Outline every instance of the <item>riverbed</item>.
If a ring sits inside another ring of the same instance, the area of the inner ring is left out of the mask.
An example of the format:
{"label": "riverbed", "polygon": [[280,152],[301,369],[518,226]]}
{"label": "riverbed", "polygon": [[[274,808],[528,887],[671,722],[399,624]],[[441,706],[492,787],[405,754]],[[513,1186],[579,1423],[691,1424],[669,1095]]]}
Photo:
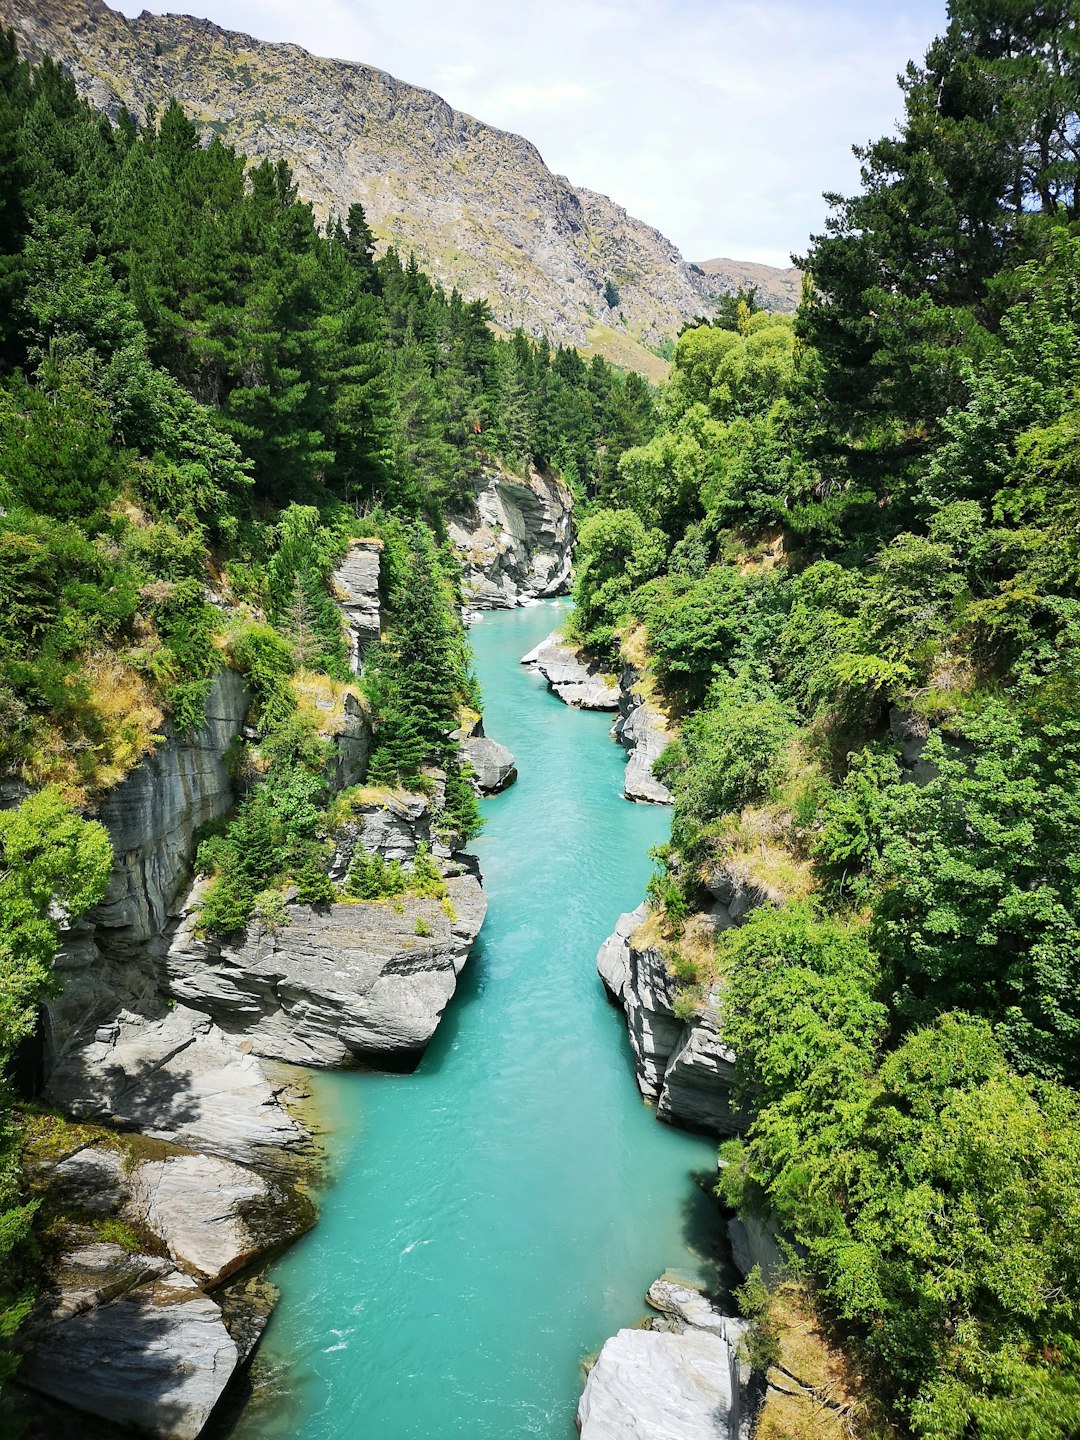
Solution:
{"label": "riverbed", "polygon": [[595,953],[619,914],[639,903],[650,872],[649,848],[668,837],[669,811],[627,803],[620,793],[625,754],[609,737],[610,716],[568,710],[518,660],[566,615],[561,606],[545,606],[484,616],[471,633],[484,698],[486,732],[515,751],[521,778],[509,791],[482,803],[486,828],[475,844],[491,906],[483,930],[441,1027],[414,1075],[326,1074],[315,1076],[316,1100],[335,1120],[330,1152],[334,1179],[322,1198],[320,1223],[272,1271],[283,1297],[257,1362],[262,1386],[231,1435],[246,1440],[572,1440],[583,1362],[613,1331],[642,1319],[644,1289],[668,1267],[706,1284],[715,1280],[716,1212],[694,1176],[715,1172],[715,1145],[660,1124],[637,1091],[622,1016],[608,1003],[595,969]]}

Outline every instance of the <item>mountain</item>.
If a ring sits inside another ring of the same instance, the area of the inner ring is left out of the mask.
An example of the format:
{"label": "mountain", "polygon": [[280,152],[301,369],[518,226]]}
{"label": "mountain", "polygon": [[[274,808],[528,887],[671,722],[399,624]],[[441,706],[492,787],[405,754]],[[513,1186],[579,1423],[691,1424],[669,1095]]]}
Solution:
{"label": "mountain", "polygon": [[[685,261],[672,242],[603,195],[576,186],[549,170],[533,144],[454,110],[439,96],[363,64],[316,58],[295,44],[267,44],[196,18],[174,15],[125,18],[97,0],[0,0],[0,18],[12,26],[32,59],[47,54],[68,68],[85,98],[114,116],[123,106],[141,117],[174,96],[207,134],[216,133],[254,158],[287,158],[302,192],[322,218],[359,200],[379,241],[413,253],[427,273],[467,295],[489,299],[497,323],[590,350],[658,379],[668,367],[657,353],[687,318],[712,313],[714,292],[733,288],[723,276],[718,283]],[[612,306],[604,296],[609,281],[619,296]]]}
{"label": "mountain", "polygon": [[768,309],[792,313],[797,307],[801,296],[802,273],[797,267],[776,267],[752,261],[738,261],[726,257],[697,262],[697,268],[703,272],[717,292],[722,293],[757,286],[759,299]]}

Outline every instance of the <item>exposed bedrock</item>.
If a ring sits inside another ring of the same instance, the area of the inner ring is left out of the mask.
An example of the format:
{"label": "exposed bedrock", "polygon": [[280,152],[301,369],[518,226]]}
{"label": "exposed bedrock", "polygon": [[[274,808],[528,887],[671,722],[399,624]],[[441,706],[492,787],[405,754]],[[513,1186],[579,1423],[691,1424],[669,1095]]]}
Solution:
{"label": "exposed bedrock", "polygon": [[507,788],[517,779],[516,761],[512,753],[504,746],[482,734],[474,734],[462,742],[463,757],[474,771],[476,787],[483,794],[498,793]]}
{"label": "exposed bedrock", "polygon": [[331,577],[344,620],[350,653],[350,668],[354,674],[359,671],[366,650],[381,637],[381,606],[379,589],[381,540],[352,540],[344,558]]}
{"label": "exposed bedrock", "polygon": [[561,639],[556,630],[520,659],[522,665],[536,668],[559,699],[572,707],[592,710],[613,711],[619,709],[619,687],[615,677],[603,671],[598,662],[582,658],[576,649]]}
{"label": "exposed bedrock", "polygon": [[410,1068],[419,1060],[441,1018],[481,924],[487,904],[479,879],[471,870],[449,864],[446,878],[447,902],[406,896],[394,906],[386,902],[340,903],[317,908],[292,904],[287,907],[288,923],[274,934],[251,925],[241,942],[231,945],[197,936],[194,908],[184,917],[165,962],[167,988],[181,1003],[203,1010],[227,1033],[242,1036],[254,1055],[319,1067],[365,1063],[390,1068]]}
{"label": "exposed bedrock", "polygon": [[721,1137],[739,1132],[740,1119],[732,1104],[735,1056],[720,1035],[716,994],[709,996],[703,1012],[686,1021],[676,1011],[676,984],[669,973],[663,952],[655,946],[635,944],[635,936],[649,913],[644,905],[619,917],[615,931],[600,948],[596,966],[610,996],[624,1011],[639,1087],[644,1097],[656,1103],[658,1118]]}
{"label": "exposed bedrock", "polygon": [[474,480],[471,502],[449,517],[449,534],[462,566],[462,597],[470,609],[506,609],[568,590],[572,552],[572,496],[562,480],[531,469],[525,479],[495,468],[483,470]]}
{"label": "exposed bedrock", "polygon": [[619,716],[613,727],[613,734],[629,752],[624,778],[624,793],[627,799],[638,802],[670,805],[674,802],[670,791],[653,773],[654,764],[673,737],[664,714],[644,692],[640,673],[631,666],[624,666],[619,679]]}
{"label": "exposed bedrock", "polygon": [[661,1316],[644,1329],[623,1329],[606,1342],[590,1372],[576,1413],[583,1440],[738,1440],[744,1429],[745,1391],[749,1378],[739,1361],[739,1349],[746,1322],[725,1315],[701,1292],[664,1277],[652,1285],[645,1299]]}

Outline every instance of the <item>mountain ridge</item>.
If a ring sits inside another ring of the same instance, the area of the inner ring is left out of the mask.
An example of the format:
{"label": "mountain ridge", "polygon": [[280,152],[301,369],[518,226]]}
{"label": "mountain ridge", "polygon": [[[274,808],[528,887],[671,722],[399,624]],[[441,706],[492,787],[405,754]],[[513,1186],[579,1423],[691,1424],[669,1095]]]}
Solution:
{"label": "mountain ridge", "polygon": [[287,159],[300,191],[323,219],[360,200],[378,241],[415,254],[422,268],[445,285],[490,302],[496,324],[592,351],[660,380],[667,370],[661,353],[683,322],[714,311],[717,294],[735,287],[691,265],[668,239],[605,195],[575,185],[548,168],[534,142],[454,109],[443,97],[362,62],[323,59],[292,43],[264,42],[195,17],[148,13],[129,19],[96,0],[0,0],[0,15],[34,59],[47,54],[70,70],[83,98],[114,116],[124,107],[140,117],[175,96],[205,135],[216,134],[254,158]]}

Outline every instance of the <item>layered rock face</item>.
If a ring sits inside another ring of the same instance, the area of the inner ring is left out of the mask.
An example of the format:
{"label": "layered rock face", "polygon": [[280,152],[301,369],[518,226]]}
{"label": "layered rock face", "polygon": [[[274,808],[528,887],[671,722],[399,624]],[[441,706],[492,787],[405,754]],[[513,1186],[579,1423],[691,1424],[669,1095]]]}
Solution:
{"label": "layered rock face", "polygon": [[568,588],[572,556],[572,496],[560,478],[531,470],[525,479],[491,468],[475,478],[471,503],[448,517],[449,535],[462,564],[462,595],[467,609],[509,609],[528,601],[565,593]]}
{"label": "layered rock face", "polygon": [[584,660],[575,648],[561,640],[555,630],[521,659],[521,665],[533,667],[542,675],[558,698],[572,707],[591,710],[616,711],[619,705],[619,688],[615,678],[603,671],[597,662]]}
{"label": "layered rock face", "polygon": [[746,1432],[744,1394],[749,1378],[739,1361],[739,1346],[745,1330],[744,1321],[724,1315],[703,1293],[663,1277],[651,1286],[645,1299],[662,1316],[645,1329],[623,1329],[606,1342],[589,1374],[576,1414],[583,1440],[739,1440]]}
{"label": "layered rock face", "polygon": [[381,605],[379,589],[381,542],[377,540],[356,540],[351,542],[344,558],[331,577],[342,612],[349,643],[351,671],[356,674],[360,669],[364,655],[369,646],[379,640],[381,632]]}
{"label": "layered rock face", "polygon": [[597,958],[597,969],[611,998],[624,1009],[639,1087],[644,1097],[656,1103],[659,1118],[713,1135],[726,1136],[739,1132],[740,1118],[731,1100],[734,1082],[734,1054],[723,1042],[718,1026],[715,996],[711,997],[704,1014],[686,1022],[675,1013],[675,987],[662,954],[655,946],[636,947],[633,938],[647,916],[645,905],[619,917],[615,931],[602,945]]}
{"label": "layered rock face", "polygon": [[671,792],[653,773],[653,765],[673,738],[666,718],[656,705],[643,693],[640,673],[627,665],[620,674],[619,689],[619,716],[613,728],[614,735],[629,753],[624,779],[624,793],[627,799],[637,802],[669,805],[673,803]]}
{"label": "layered rock face", "polygon": [[[230,1283],[230,1278],[277,1244],[297,1236],[310,1223],[311,1207],[286,1188],[246,1167],[160,1145],[152,1159],[141,1157],[123,1140],[84,1145],[34,1176],[66,1216],[62,1250],[49,1262],[46,1292],[21,1339],[29,1351],[19,1373],[19,1382],[46,1396],[147,1434],[193,1440],[202,1430],[233,1374],[251,1353],[277,1300],[273,1287],[256,1277]],[[105,1221],[138,1235],[146,1248],[138,1251],[99,1236]]]}

